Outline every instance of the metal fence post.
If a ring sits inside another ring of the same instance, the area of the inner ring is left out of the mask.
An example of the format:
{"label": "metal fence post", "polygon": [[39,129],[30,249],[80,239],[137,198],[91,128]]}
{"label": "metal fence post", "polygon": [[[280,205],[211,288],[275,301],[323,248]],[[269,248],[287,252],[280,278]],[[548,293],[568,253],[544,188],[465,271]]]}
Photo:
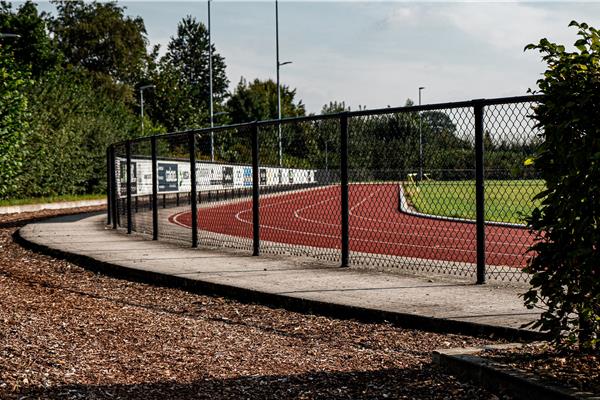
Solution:
{"label": "metal fence post", "polygon": [[255,121],[252,126],[252,179],[252,199],[253,221],[253,256],[260,256],[260,229],[259,206],[259,198],[260,192],[259,183],[259,148],[258,125]]}
{"label": "metal fence post", "polygon": [[348,113],[343,113],[340,117],[340,125],[341,145],[340,149],[341,187],[341,267],[349,267],[349,189],[348,166]]}
{"label": "metal fence post", "polygon": [[132,197],[131,188],[132,181],[131,172],[131,141],[127,141],[126,146],[126,167],[127,169],[126,174],[127,186],[126,184],[127,206],[127,233],[130,234],[132,233],[132,201],[131,195]]}
{"label": "metal fence post", "polygon": [[115,149],[112,144],[110,147],[110,159],[111,187],[112,187],[111,191],[112,199],[111,197],[112,207],[112,219],[113,229],[117,229],[118,225],[118,217],[119,219],[118,210],[117,188],[116,177],[116,164]]}
{"label": "metal fence post", "polygon": [[198,220],[197,197],[196,174],[196,135],[193,131],[188,134],[189,144],[190,170],[191,194],[191,204],[192,218],[191,222],[192,228],[192,247],[198,247]]}
{"label": "metal fence post", "polygon": [[106,188],[107,192],[107,225],[111,225],[112,221],[112,188],[111,175],[112,177],[111,170],[111,156],[110,145],[106,150],[106,162],[107,162],[106,166],[107,176]]}
{"label": "metal fence post", "polygon": [[484,124],[483,120],[484,104],[484,100],[476,100],[473,102],[475,122],[475,175],[476,181],[476,219],[477,267],[477,284],[485,284],[485,279],[485,206],[484,183]]}
{"label": "metal fence post", "polygon": [[152,211],[153,233],[153,240],[158,240],[158,200],[158,188],[157,165],[157,140],[155,136],[151,136],[151,145],[152,167]]}

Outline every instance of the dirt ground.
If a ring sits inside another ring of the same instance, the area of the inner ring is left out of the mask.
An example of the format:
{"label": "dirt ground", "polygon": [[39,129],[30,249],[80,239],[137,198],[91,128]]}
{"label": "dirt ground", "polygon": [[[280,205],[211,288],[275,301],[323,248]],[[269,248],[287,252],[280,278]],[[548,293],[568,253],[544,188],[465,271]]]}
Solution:
{"label": "dirt ground", "polygon": [[243,304],[226,298],[194,294],[175,289],[155,287],[98,275],[70,263],[26,250],[13,242],[12,233],[26,221],[61,213],[49,211],[24,215],[0,216],[0,399],[47,398],[82,399],[336,399],[497,399],[497,396],[475,386],[462,383],[436,370],[431,363],[431,351],[437,348],[470,347],[494,341],[455,335],[444,335],[404,329],[388,324],[370,324],[303,314],[252,304]]}

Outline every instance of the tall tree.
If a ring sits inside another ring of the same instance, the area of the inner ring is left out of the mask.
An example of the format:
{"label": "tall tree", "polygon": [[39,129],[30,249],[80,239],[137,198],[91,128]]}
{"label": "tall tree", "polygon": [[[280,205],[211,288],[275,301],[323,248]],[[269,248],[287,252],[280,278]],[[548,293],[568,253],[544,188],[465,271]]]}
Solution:
{"label": "tall tree", "polygon": [[48,16],[44,13],[39,13],[34,2],[28,1],[23,4],[16,11],[12,11],[11,4],[1,0],[0,5],[0,32],[17,34],[21,37],[11,39],[10,42],[2,44],[12,49],[15,61],[20,67],[30,70],[34,78],[39,76],[43,73],[50,70],[56,66],[60,58],[58,50],[54,47],[48,33],[46,20]]}
{"label": "tall tree", "polygon": [[[181,130],[208,125],[210,96],[209,43],[208,31],[206,26],[191,16],[187,16],[179,22],[176,36],[172,37],[167,47],[167,52],[157,65],[155,71],[150,78],[156,86],[156,90],[149,97],[148,112],[171,131]],[[214,44],[210,44],[212,49],[213,85],[213,101],[215,110],[219,110],[227,94],[228,81],[225,71],[226,67],[224,57],[217,53]]]}
{"label": "tall tree", "polygon": [[340,113],[345,111],[349,111],[351,110],[350,106],[346,106],[344,101],[339,102],[337,101],[330,101],[329,104],[326,104],[322,106],[321,113],[322,115],[329,114],[333,114]]}
{"label": "tall tree", "polygon": [[[257,79],[249,83],[242,77],[227,104],[227,108],[231,119],[233,123],[239,123],[257,120],[277,119],[277,84],[271,79],[264,81]],[[305,115],[305,107],[301,100],[295,103],[296,89],[291,89],[285,85],[281,85],[281,105],[283,117],[292,117]]]}
{"label": "tall tree", "polygon": [[82,1],[63,1],[53,1],[57,8],[57,16],[52,21],[51,25],[57,45],[64,55],[66,64],[83,67],[89,71],[101,76],[107,76],[117,83],[135,84],[139,79],[147,57],[146,45],[147,41],[145,25],[141,17],[133,18],[125,15],[125,8],[117,5],[116,2],[98,2],[86,3]]}

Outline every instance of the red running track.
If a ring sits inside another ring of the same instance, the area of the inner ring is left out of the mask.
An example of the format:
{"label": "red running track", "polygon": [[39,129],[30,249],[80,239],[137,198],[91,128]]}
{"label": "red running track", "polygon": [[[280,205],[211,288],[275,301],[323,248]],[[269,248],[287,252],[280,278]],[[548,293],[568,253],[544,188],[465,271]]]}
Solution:
{"label": "red running track", "polygon": [[[350,217],[350,251],[437,260],[476,263],[476,228],[474,223],[442,220],[409,215],[398,211],[398,184],[351,184],[349,190]],[[337,249],[341,248],[340,186],[327,187],[260,198],[260,230],[261,240],[298,245]],[[487,225],[486,230],[486,264],[521,267],[526,263],[525,251],[533,243],[533,236],[524,228]],[[198,229],[239,237],[252,238],[252,208],[251,199],[199,209]],[[191,211],[170,216],[171,222],[187,227],[191,227]]]}

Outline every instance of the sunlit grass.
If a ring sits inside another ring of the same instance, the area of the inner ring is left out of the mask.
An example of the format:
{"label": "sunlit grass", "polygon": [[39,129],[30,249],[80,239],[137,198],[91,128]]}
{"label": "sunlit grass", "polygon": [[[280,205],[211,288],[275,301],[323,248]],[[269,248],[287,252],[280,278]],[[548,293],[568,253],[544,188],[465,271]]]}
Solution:
{"label": "sunlit grass", "polygon": [[0,206],[13,206],[33,204],[39,204],[59,202],[93,200],[102,199],[106,198],[106,195],[98,194],[93,194],[89,195],[69,195],[53,196],[33,198],[9,199],[0,200]]}
{"label": "sunlit grass", "polygon": [[[476,212],[475,191],[475,181],[471,180],[463,181],[423,181],[418,184],[408,183],[404,185],[407,197],[412,206],[419,212],[436,215],[469,219],[475,219]],[[533,209],[541,203],[531,199],[545,188],[543,180],[485,180],[485,220],[490,221],[517,223],[524,223],[524,217],[530,215]]]}

